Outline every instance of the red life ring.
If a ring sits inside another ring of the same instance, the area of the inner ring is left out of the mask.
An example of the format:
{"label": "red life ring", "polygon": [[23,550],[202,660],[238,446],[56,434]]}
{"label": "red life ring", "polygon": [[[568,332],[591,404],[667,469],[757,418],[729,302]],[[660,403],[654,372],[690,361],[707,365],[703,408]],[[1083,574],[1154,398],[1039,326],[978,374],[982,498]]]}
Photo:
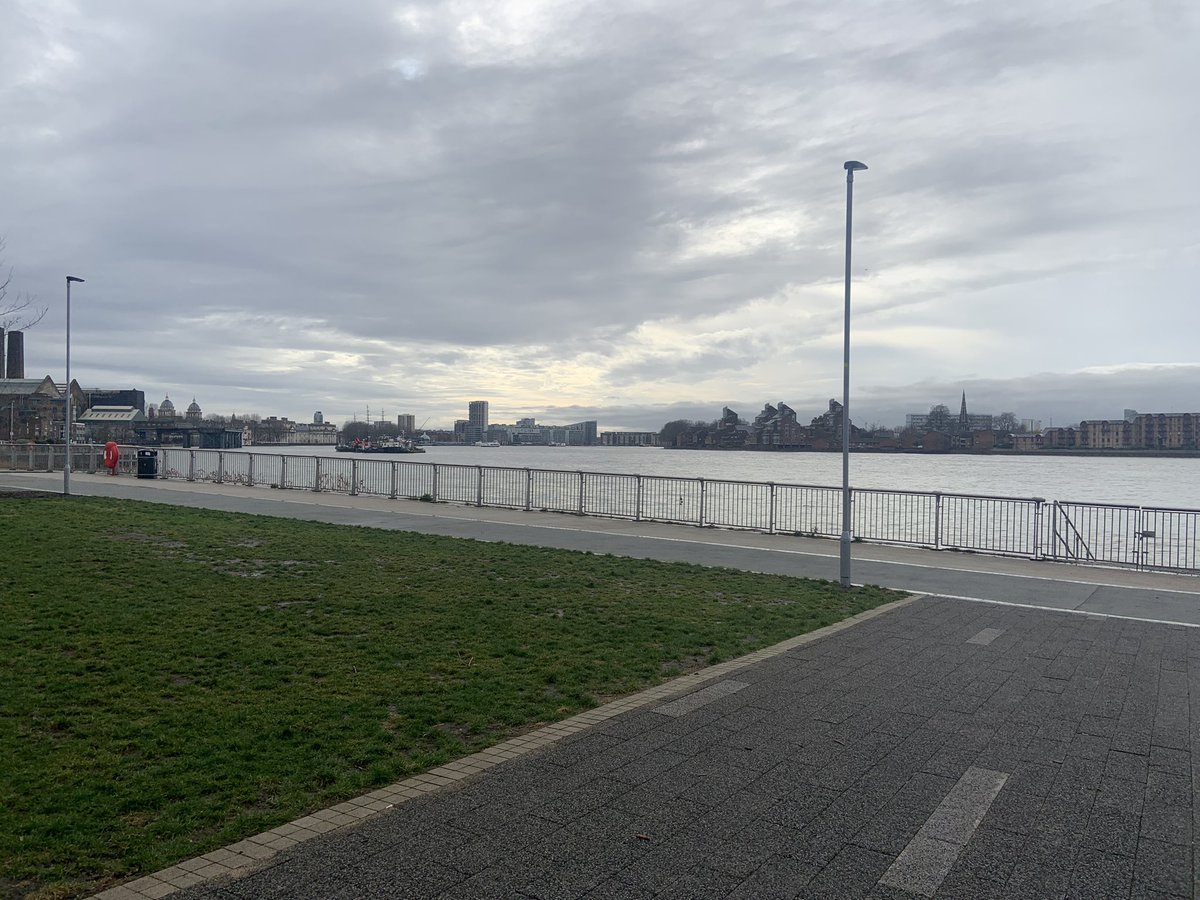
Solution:
{"label": "red life ring", "polygon": [[104,445],[103,461],[103,465],[108,468],[114,473],[118,465],[120,456],[119,447],[117,443],[113,441],[109,441]]}

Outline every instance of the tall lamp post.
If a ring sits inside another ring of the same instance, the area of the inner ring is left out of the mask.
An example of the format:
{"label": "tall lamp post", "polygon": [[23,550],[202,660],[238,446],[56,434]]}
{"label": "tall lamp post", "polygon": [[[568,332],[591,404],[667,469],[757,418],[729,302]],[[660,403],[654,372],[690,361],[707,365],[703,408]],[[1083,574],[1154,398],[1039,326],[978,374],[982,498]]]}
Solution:
{"label": "tall lamp post", "polygon": [[847,182],[846,217],[844,332],[844,362],[843,385],[842,426],[842,526],[840,546],[840,583],[843,588],[851,587],[851,499],[849,481],[849,454],[850,432],[849,401],[850,367],[851,256],[852,210],[854,173],[869,168],[859,161],[845,161],[844,166]]}
{"label": "tall lamp post", "polygon": [[70,365],[70,307],[71,283],[83,283],[84,279],[68,275],[66,279],[66,397],[64,430],[65,434],[64,487],[64,495],[70,495],[71,446],[72,416],[72,401]]}

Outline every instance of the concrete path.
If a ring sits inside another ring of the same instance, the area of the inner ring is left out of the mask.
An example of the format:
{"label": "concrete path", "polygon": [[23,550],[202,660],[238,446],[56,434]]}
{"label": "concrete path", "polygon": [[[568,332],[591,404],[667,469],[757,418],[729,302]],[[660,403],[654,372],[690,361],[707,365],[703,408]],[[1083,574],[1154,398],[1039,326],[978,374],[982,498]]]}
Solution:
{"label": "concrete path", "polygon": [[[1193,838],[1200,816],[1195,759],[1200,740],[1200,629],[1173,622],[1200,623],[1200,585],[1191,578],[857,545],[854,579],[924,592],[914,599],[647,691],[216,852],[101,894],[107,900],[177,895],[182,898],[642,898],[1187,897],[1199,894]],[[374,499],[76,476],[75,490],[199,506],[825,577],[837,575],[835,542]],[[0,474],[0,487],[56,488],[54,476]]]}
{"label": "concrete path", "polygon": [[[121,497],[196,507],[577,550],[833,580],[838,579],[838,545],[836,541],[548,513],[311,492],[72,473],[72,489],[75,494]],[[852,581],[912,591],[1200,625],[1200,577],[1081,566],[1023,559],[857,543],[853,549]],[[62,474],[0,472],[0,490],[24,488],[62,492]]]}

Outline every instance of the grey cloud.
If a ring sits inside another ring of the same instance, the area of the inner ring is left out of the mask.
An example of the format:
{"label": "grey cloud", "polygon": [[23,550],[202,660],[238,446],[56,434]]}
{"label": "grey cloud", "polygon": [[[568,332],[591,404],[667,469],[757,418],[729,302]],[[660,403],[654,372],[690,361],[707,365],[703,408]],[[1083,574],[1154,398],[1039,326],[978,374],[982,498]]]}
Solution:
{"label": "grey cloud", "polygon": [[[1142,142],[1087,91],[1087,78],[1119,63],[1155,85],[1152,54],[1166,20],[1176,35],[1192,33],[1187,8],[1161,3],[1154,13],[1113,4],[965,6],[931,2],[873,7],[871,17],[823,4],[748,2],[702,10],[685,3],[577,5],[557,14],[542,45],[471,58],[457,45],[453,7],[435,2],[417,7],[429,28],[410,30],[389,5],[244,2],[187,7],[121,2],[59,14],[29,3],[0,11],[0,75],[0,117],[19,124],[0,139],[8,260],[41,298],[57,293],[64,267],[81,267],[102,317],[79,313],[93,338],[80,338],[81,363],[106,378],[187,385],[243,405],[248,383],[289,405],[269,412],[305,414],[308,397],[329,397],[355,409],[368,391],[409,403],[412,384],[449,420],[463,391],[454,373],[483,349],[540,347],[527,364],[561,365],[581,352],[612,352],[644,323],[688,322],[807,286],[816,297],[841,275],[842,159],[859,155],[873,167],[860,181],[857,260],[881,280],[897,268],[954,267],[896,286],[861,309],[877,321],[962,323],[964,307],[1014,342],[1030,331],[1026,320],[988,308],[990,292],[1020,290],[1050,305],[1066,280],[1131,265],[1098,246],[1113,229],[1127,229],[1131,257],[1148,247],[1174,248],[1196,208],[1195,176],[1180,171],[1175,189],[1143,190]],[[610,369],[595,393],[645,399],[661,373],[722,374],[731,396],[742,395],[741,361],[765,353],[796,355],[776,394],[803,360],[796,349],[838,332],[838,312],[809,299],[811,331],[782,344],[770,333],[680,346],[667,357]],[[688,234],[749,215],[797,222],[795,234],[682,258]],[[281,375],[238,373],[236,360],[284,350],[362,353],[363,370],[334,371],[319,361]],[[1173,358],[1170,336],[1147,337],[1132,357],[1118,337],[1091,347],[1094,363]],[[890,355],[891,382],[948,375],[918,351]],[[1154,93],[1179,114],[1150,122],[1163,141],[1195,132],[1190,106]],[[1042,85],[1062,103],[1050,128],[1025,115]],[[999,355],[980,371],[1002,381],[1030,364]],[[1182,286],[1195,264],[1163,263],[1163,282]],[[1187,321],[1184,291],[1157,311],[1164,320]],[[1044,339],[1042,358],[1071,336],[1069,320]],[[393,388],[373,382],[382,366],[402,372]],[[76,54],[77,63],[52,63],[56,42]],[[481,13],[497,29],[505,22],[502,5]],[[43,330],[62,329],[56,307]],[[1105,298],[1106,323],[1120,299]]]}

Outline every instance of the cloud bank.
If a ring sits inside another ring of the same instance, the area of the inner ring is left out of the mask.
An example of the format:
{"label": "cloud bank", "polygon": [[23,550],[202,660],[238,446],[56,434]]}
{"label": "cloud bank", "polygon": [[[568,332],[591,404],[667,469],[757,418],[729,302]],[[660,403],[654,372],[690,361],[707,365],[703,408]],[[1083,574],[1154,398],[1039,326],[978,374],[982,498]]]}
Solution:
{"label": "cloud bank", "polygon": [[1200,116],[1183,85],[1200,81],[1200,19],[1193,4],[884,3],[736,2],[712,9],[676,2],[444,2],[416,3],[220,2],[202,5],[17,1],[0,11],[0,227],[17,290],[36,294],[51,312],[27,339],[27,369],[55,373],[61,368],[63,275],[87,277],[73,299],[72,369],[86,385],[143,388],[151,398],[196,396],[205,410],[343,419],[372,410],[448,424],[475,398],[490,400],[493,421],[598,419],[603,428],[656,428],[684,408],[711,419],[727,401],[751,410],[779,400],[816,415],[841,388],[844,159],[859,158],[872,167],[856,178],[852,417],[890,423],[966,392],[973,408],[1057,421],[1119,415],[1121,408],[1196,410],[1200,179],[1188,158],[1200,132]]}

